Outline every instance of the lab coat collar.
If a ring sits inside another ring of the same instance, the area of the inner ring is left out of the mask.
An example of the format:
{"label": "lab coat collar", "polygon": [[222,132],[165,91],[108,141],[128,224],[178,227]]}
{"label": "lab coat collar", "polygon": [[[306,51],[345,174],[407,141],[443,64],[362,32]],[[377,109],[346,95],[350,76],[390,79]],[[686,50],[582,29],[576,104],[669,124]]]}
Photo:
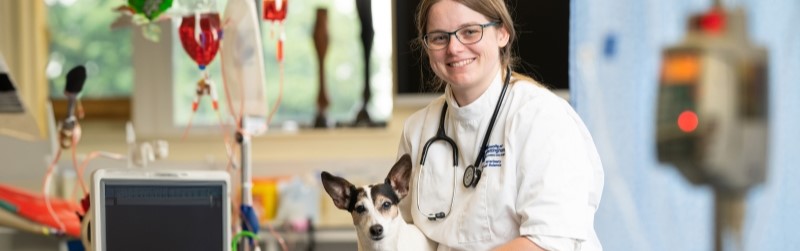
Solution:
{"label": "lab coat collar", "polygon": [[502,90],[503,80],[502,76],[503,70],[498,70],[491,84],[483,94],[473,102],[463,107],[459,106],[448,84],[445,90],[446,96],[446,101],[448,104],[448,113],[451,114],[454,119],[461,122],[479,121],[491,116],[493,107],[495,107],[501,91]]}

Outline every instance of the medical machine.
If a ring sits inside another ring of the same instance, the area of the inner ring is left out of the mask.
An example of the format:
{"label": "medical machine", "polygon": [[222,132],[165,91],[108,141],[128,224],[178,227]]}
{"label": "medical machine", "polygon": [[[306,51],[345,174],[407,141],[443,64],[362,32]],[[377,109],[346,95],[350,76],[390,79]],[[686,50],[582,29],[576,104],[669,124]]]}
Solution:
{"label": "medical machine", "polygon": [[662,69],[657,104],[657,149],[659,161],[674,164],[690,182],[697,184],[709,184],[727,190],[743,190],[764,180],[766,168],[767,129],[767,55],[765,50],[752,44],[747,38],[743,11],[726,13],[721,12],[690,20],[691,29],[681,44],[666,49],[663,54]]}
{"label": "medical machine", "polygon": [[120,251],[132,250],[171,251],[187,250],[196,251],[230,251],[231,235],[230,179],[228,172],[220,171],[190,170],[172,171],[137,169],[101,169],[94,172],[92,176],[90,239],[92,250],[97,251],[103,250]]}
{"label": "medical machine", "polygon": [[729,233],[741,241],[742,217],[744,210],[744,199],[747,189],[765,181],[767,166],[768,130],[768,102],[767,53],[765,49],[755,45],[747,37],[745,11],[738,9],[733,11],[725,10],[718,4],[709,12],[689,19],[689,29],[684,41],[663,51],[661,73],[657,99],[656,122],[656,139],[657,157],[660,162],[674,165],[689,182],[698,185],[711,185],[715,196],[715,250],[721,250],[723,235]]}
{"label": "medical machine", "polygon": [[0,136],[8,136],[15,138],[27,140],[31,141],[43,139],[44,134],[39,130],[35,116],[35,112],[30,110],[30,107],[26,105],[25,100],[22,99],[11,74],[11,69],[6,63],[2,53],[0,53]]}

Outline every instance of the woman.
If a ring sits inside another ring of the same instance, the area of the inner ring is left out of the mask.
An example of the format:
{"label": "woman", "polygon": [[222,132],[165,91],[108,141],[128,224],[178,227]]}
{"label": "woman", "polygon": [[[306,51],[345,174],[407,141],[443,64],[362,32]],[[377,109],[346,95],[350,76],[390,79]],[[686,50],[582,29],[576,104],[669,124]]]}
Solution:
{"label": "woman", "polygon": [[409,154],[414,162],[410,195],[400,203],[401,212],[431,239],[439,243],[440,250],[602,250],[593,228],[594,215],[599,203],[603,186],[603,170],[592,139],[580,118],[566,102],[528,77],[512,72],[514,59],[511,48],[515,37],[513,22],[503,0],[422,0],[417,12],[417,27],[421,44],[438,81],[445,85],[445,94],[408,118],[405,124],[398,155]]}

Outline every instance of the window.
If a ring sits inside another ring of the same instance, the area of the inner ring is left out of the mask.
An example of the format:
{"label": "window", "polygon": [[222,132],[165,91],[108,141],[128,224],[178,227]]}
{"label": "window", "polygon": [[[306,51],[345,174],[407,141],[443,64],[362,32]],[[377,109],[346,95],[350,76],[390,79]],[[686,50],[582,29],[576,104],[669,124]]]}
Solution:
{"label": "window", "polygon": [[[327,114],[330,120],[346,123],[354,121],[360,109],[364,82],[362,51],[359,22],[354,1],[289,0],[288,13],[284,25],[286,40],[284,47],[284,81],[282,101],[272,125],[279,125],[284,122],[293,121],[301,125],[310,125],[315,117],[318,86],[317,57],[312,38],[316,17],[316,8],[328,8],[328,29],[329,43],[325,61],[326,89],[330,103]],[[392,48],[391,5],[389,1],[372,0],[373,19],[375,34],[371,55],[371,85],[372,97],[368,108],[371,118],[376,121],[387,121],[392,112],[393,77],[391,66]],[[171,94],[172,120],[163,126],[180,129],[186,126],[191,116],[191,103],[195,96],[195,86],[201,75],[200,70],[183,49],[176,35],[171,40],[171,52],[174,69],[174,90]],[[277,98],[279,87],[279,67],[275,58],[278,29],[268,22],[260,18],[264,58],[267,98],[270,108]],[[192,119],[193,127],[205,127],[209,130],[217,130],[218,117],[210,107],[208,97],[203,98],[197,114]],[[225,106],[219,55],[208,66],[210,77],[216,84],[221,106]],[[175,35],[180,24],[179,18],[174,18],[170,30]],[[217,10],[224,14],[224,2],[220,0]],[[221,107],[220,112],[228,109]],[[199,128],[191,131],[203,131]]]}
{"label": "window", "polygon": [[[537,80],[554,89],[565,91],[569,88],[568,59],[570,1],[540,1],[512,0],[507,2],[514,20],[517,33],[516,47],[514,51],[520,58],[520,66],[517,70]],[[395,1],[394,11],[397,28],[397,50],[398,94],[416,94],[436,91],[435,87],[428,84],[434,76],[427,62],[420,57],[420,51],[412,49],[411,43],[417,36],[417,32],[414,19],[416,14],[416,9],[420,0]]]}
{"label": "window", "polygon": [[83,64],[86,68],[88,77],[81,94],[81,98],[110,98],[127,97],[131,95],[133,84],[133,71],[131,65],[131,29],[119,29],[111,30],[110,25],[119,15],[112,10],[123,3],[121,1],[101,0],[45,0],[48,7],[48,20],[50,43],[50,50],[49,61],[46,68],[49,85],[50,97],[56,99],[64,99],[65,75],[72,67]]}
{"label": "window", "polygon": [[[171,22],[158,23],[162,30],[160,42],[153,42],[143,38],[141,27],[135,26],[111,30],[110,26],[119,15],[114,9],[125,2],[109,0],[44,0],[48,5],[48,21],[51,33],[50,58],[47,70],[51,98],[62,99],[66,72],[75,65],[83,64],[87,67],[88,78],[81,96],[87,110],[103,105],[86,105],[87,101],[93,99],[132,99],[133,111],[132,117],[138,129],[157,134],[172,134],[181,132],[189,120],[195,85],[200,76],[197,66],[185,53],[176,34],[181,18],[175,16]],[[328,24],[329,44],[325,63],[326,86],[329,100],[328,115],[331,120],[346,123],[354,120],[360,108],[363,89],[363,63],[359,23],[354,1],[290,0],[288,4],[288,15],[284,24],[286,37],[284,48],[285,79],[281,106],[273,121],[275,125],[291,120],[305,126],[312,121],[316,112],[317,81],[316,56],[312,36],[316,9],[320,7],[328,8]],[[370,59],[372,97],[368,109],[373,120],[386,121],[391,116],[393,91],[391,2],[372,0],[373,24],[375,34]],[[276,40],[271,34],[271,24],[261,19],[267,99],[270,106],[276,100],[278,92],[278,66],[275,60]],[[203,99],[198,113],[193,117],[193,132],[216,129],[217,117]],[[208,65],[211,78],[217,85],[217,92],[223,94],[219,55]],[[227,0],[218,0],[216,10],[223,14]]]}

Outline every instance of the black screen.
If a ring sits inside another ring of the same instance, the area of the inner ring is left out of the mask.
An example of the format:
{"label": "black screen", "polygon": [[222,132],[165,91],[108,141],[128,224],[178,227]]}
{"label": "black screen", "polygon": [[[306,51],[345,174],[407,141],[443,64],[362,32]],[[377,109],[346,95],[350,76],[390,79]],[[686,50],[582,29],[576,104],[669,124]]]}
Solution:
{"label": "black screen", "polygon": [[210,184],[206,182],[204,184],[170,185],[130,185],[104,184],[104,217],[101,231],[105,231],[105,250],[112,251],[143,250],[162,251],[220,251],[225,247],[224,238],[225,221],[224,214],[225,200],[223,193],[224,184]]}

